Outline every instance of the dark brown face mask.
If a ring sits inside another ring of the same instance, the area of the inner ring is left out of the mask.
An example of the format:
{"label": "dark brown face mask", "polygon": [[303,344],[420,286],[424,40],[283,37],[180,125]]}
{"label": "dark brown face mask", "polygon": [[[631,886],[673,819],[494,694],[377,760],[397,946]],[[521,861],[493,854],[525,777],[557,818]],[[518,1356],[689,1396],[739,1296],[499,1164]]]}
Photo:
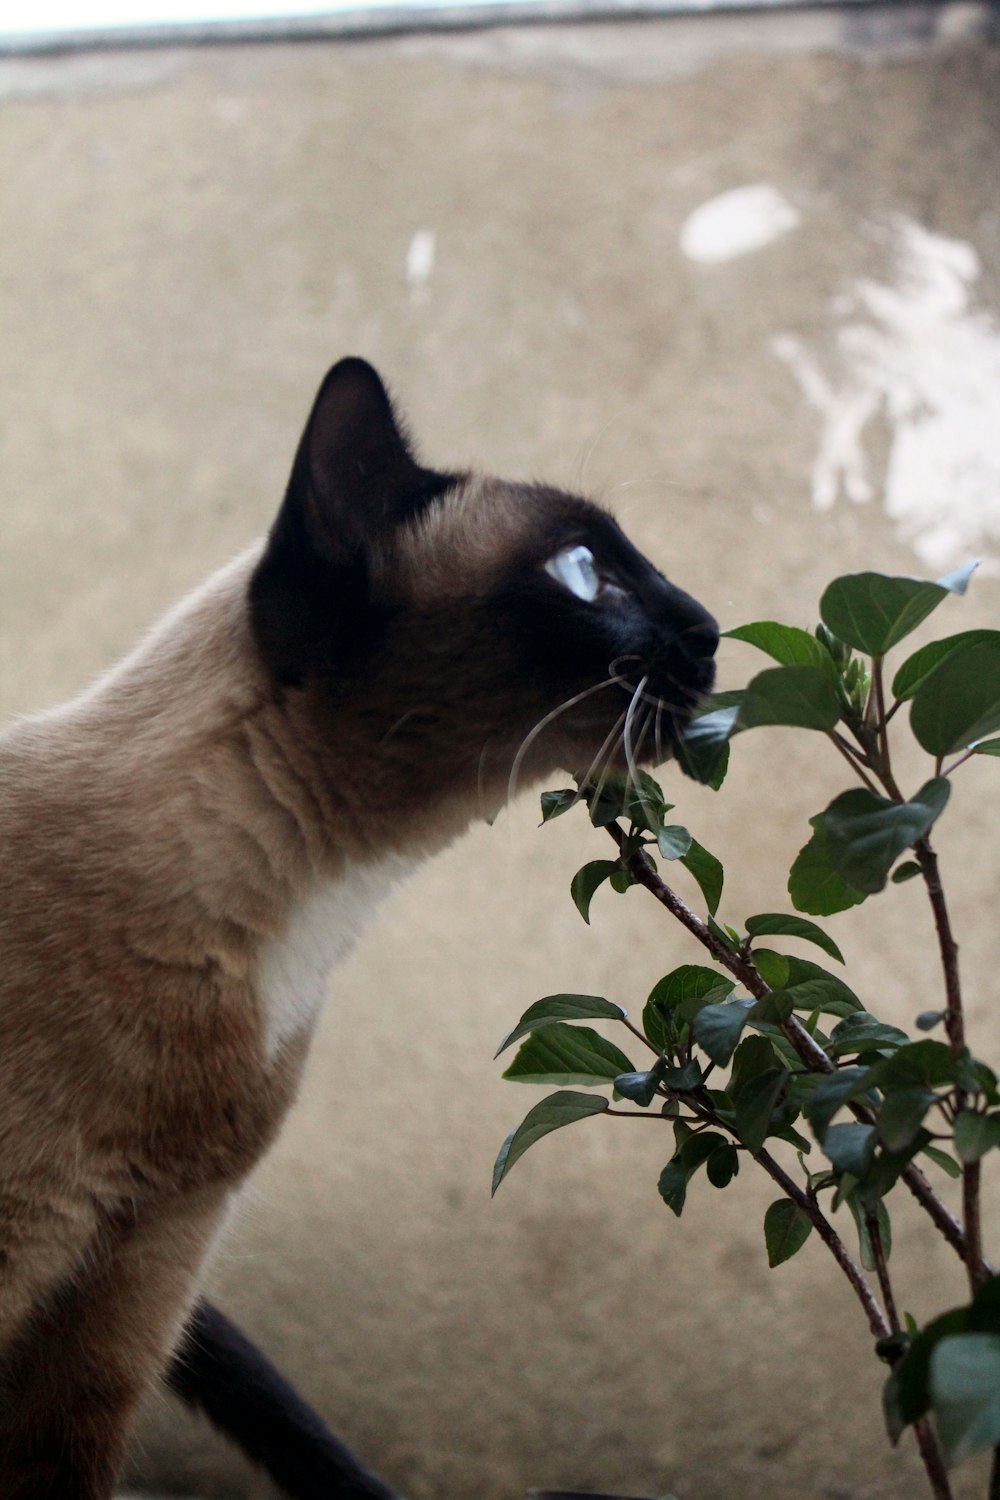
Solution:
{"label": "dark brown face mask", "polygon": [[370,762],[376,747],[422,788],[462,789],[506,778],[515,762],[531,779],[560,767],[581,771],[600,753],[613,764],[664,757],[713,683],[718,627],[709,613],[640,554],[606,511],[586,500],[552,488],[431,470],[418,465],[376,371],[359,359],[334,365],[320,389],[295,458],[288,490],[251,585],[251,616],[258,647],[279,688],[304,693],[324,738],[350,744],[353,758]]}

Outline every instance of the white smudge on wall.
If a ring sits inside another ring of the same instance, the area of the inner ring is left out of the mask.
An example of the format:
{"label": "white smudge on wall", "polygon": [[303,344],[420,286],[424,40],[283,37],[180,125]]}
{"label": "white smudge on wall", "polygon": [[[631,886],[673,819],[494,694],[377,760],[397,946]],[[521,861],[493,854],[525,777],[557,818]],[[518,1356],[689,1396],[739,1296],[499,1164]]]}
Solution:
{"label": "white smudge on wall", "polygon": [[723,263],[764,247],[799,224],[800,217],[797,211],[777,189],[767,184],[755,184],[730,190],[702,203],[685,220],[680,233],[680,247],[688,258],[703,264]]}
{"label": "white smudge on wall", "polygon": [[[773,340],[774,351],[791,369],[823,423],[811,478],[813,504],[828,510],[842,493],[851,501],[864,502],[883,489],[885,510],[921,559],[933,568],[945,568],[1000,541],[1000,323],[993,312],[973,305],[973,291],[981,266],[972,245],[931,232],[901,217],[891,227],[896,260],[895,285],[861,279],[834,303],[837,376],[826,375],[816,354],[794,335],[784,333]],[[886,473],[875,483],[864,447],[865,425],[880,411],[892,430]]]}
{"label": "white smudge on wall", "polygon": [[436,237],[433,231],[426,229],[420,229],[414,233],[408,248],[405,267],[405,278],[410,289],[411,299],[414,303],[428,302],[430,295],[429,283],[434,267],[436,248]]}

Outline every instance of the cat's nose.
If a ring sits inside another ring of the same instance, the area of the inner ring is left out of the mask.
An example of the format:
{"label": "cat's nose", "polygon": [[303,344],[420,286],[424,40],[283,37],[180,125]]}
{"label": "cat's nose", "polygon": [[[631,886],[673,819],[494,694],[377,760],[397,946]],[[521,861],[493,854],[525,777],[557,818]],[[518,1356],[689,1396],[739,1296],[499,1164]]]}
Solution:
{"label": "cat's nose", "polygon": [[693,655],[706,659],[713,657],[718,647],[720,636],[719,626],[715,619],[705,611],[701,620],[686,627],[681,633],[681,641]]}
{"label": "cat's nose", "polygon": [[695,598],[671,585],[671,596],[669,609],[674,636],[693,657],[708,659],[714,655],[719,643],[720,633],[717,621]]}

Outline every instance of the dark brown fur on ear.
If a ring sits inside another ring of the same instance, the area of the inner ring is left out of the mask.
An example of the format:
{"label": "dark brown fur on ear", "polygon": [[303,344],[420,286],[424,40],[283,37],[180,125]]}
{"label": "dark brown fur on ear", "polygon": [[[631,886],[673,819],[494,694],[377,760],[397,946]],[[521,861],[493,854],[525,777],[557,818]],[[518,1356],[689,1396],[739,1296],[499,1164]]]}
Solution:
{"label": "dark brown fur on ear", "polygon": [[345,358],[332,367],[321,385],[297,451],[287,492],[250,587],[251,623],[266,661],[281,683],[299,683],[328,664],[356,659],[381,626],[377,613],[369,610],[369,549],[450,486],[455,478],[417,465],[381,379],[371,366],[359,358]]}

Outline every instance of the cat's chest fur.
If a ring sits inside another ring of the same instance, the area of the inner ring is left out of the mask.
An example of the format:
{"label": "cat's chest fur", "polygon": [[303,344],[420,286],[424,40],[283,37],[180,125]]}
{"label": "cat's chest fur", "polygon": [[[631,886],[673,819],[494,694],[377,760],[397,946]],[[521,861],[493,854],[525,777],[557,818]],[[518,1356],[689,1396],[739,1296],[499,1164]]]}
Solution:
{"label": "cat's chest fur", "polygon": [[324,1001],[331,969],[344,960],[392,887],[412,869],[414,861],[396,854],[372,863],[348,865],[338,876],[315,880],[297,899],[279,933],[264,940],[256,966],[255,993],[262,1015],[265,1051],[269,1060],[273,1062],[286,1042],[312,1030]]}

